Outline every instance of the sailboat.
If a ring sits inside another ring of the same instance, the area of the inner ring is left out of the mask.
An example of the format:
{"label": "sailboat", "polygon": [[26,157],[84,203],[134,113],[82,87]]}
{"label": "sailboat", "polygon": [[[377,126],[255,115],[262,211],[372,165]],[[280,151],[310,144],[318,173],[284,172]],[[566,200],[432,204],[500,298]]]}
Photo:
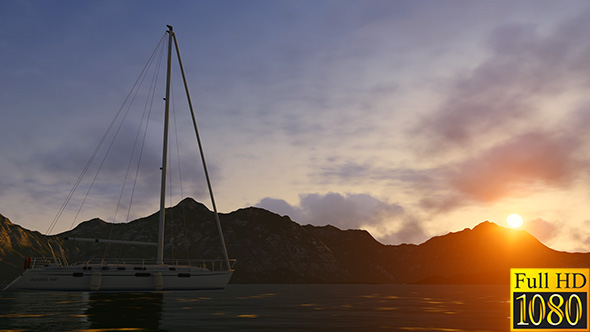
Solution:
{"label": "sailboat", "polygon": [[[96,259],[72,264],[68,264],[64,252],[60,247],[57,255],[50,241],[51,257],[25,259],[25,271],[4,289],[4,291],[31,290],[37,291],[46,290],[75,291],[155,291],[178,290],[201,290],[224,289],[232,276],[234,261],[230,261],[224,239],[199,135],[176,37],[172,27],[168,25],[167,73],[165,98],[163,152],[161,172],[161,180],[158,243],[82,238],[69,238],[65,240],[154,246],[158,249],[154,260],[140,259],[108,262],[104,259]],[[168,150],[168,127],[169,123],[172,47],[174,43],[182,76],[206,179],[219,235],[224,258],[217,260],[209,260],[165,261],[164,254],[165,199]]]}

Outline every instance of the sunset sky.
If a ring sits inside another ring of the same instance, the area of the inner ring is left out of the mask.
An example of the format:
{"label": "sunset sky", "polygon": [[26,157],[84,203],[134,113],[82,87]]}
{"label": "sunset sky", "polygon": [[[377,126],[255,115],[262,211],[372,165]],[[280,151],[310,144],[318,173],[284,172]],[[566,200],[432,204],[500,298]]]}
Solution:
{"label": "sunset sky", "polygon": [[[486,219],[507,227],[506,216],[516,212],[524,217],[524,228],[553,249],[590,252],[590,1],[478,1],[385,1],[309,0],[287,1],[8,1],[0,1],[0,213],[23,227],[45,233],[91,154],[169,24],[177,34],[210,167],[219,211],[227,213],[246,206],[258,206],[289,217],[298,223],[366,229],[384,244],[421,243],[430,237],[473,227]],[[98,217],[111,222],[115,212],[109,200],[102,198],[81,213],[80,220]],[[184,192],[211,207],[200,177],[189,177]],[[131,217],[145,216],[158,210],[157,196],[140,200]],[[93,196],[117,196],[109,186],[95,187]],[[110,181],[128,164],[121,161],[120,167],[104,168]],[[52,232],[68,231],[73,220],[65,219]],[[145,158],[159,157],[161,147],[154,143]],[[157,107],[163,109],[160,92]]]}

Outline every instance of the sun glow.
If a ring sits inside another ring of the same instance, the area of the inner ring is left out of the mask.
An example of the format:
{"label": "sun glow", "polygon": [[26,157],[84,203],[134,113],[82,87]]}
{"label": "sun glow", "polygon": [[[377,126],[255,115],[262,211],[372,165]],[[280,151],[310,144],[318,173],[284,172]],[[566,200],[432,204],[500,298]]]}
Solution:
{"label": "sun glow", "polygon": [[512,214],[507,217],[507,222],[509,226],[513,228],[517,228],[521,226],[523,223],[523,219],[520,215],[516,214]]}

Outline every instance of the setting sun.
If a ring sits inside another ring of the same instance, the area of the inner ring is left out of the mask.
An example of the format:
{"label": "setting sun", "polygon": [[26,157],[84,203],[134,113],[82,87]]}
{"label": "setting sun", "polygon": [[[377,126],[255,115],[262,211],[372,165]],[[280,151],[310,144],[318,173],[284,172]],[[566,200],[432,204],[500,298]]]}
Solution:
{"label": "setting sun", "polygon": [[521,226],[523,223],[523,219],[520,215],[516,214],[512,214],[507,217],[507,222],[509,226],[513,228],[517,228]]}

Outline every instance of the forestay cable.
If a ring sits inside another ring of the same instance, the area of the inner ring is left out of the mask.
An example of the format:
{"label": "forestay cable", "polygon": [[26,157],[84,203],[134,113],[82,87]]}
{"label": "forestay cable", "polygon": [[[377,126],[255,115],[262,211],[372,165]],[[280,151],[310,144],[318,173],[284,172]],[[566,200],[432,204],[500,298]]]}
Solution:
{"label": "forestay cable", "polygon": [[[162,43],[165,39],[166,34],[165,33],[150,56],[146,64],[143,68],[139,76],[136,80],[132,88],[124,100],[121,106],[102,137],[99,142],[74,184],[55,216],[45,234],[48,235],[52,232],[72,198],[77,189],[93,162],[99,151],[103,145],[122,112],[126,104],[131,97],[134,91],[144,75],[144,73],[151,63],[154,56]],[[72,228],[75,221],[72,224],[71,228]]]}

